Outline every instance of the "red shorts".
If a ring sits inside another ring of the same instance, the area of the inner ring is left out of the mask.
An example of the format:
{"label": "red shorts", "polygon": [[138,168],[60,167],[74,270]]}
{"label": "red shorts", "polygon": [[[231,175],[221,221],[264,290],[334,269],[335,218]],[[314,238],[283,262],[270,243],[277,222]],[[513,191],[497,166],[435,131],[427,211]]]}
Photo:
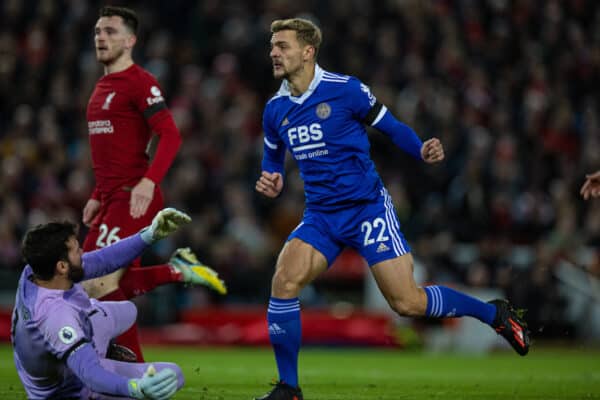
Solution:
{"label": "red shorts", "polygon": [[[144,215],[135,220],[130,214],[130,191],[121,191],[108,196],[104,196],[100,199],[101,203],[100,209],[92,223],[83,244],[83,250],[86,252],[101,248],[116,242],[123,238],[130,236],[138,232],[143,228],[151,224],[153,218],[164,206],[164,201],[160,188],[156,186],[153,199]],[[138,257],[132,264],[139,267],[140,262]]]}

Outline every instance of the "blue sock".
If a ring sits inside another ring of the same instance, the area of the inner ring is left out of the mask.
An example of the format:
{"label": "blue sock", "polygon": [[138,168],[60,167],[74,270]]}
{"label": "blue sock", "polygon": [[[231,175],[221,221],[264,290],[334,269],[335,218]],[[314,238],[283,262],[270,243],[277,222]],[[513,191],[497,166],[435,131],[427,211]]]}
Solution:
{"label": "blue sock", "polygon": [[298,298],[290,299],[279,299],[271,297],[269,303],[267,316],[269,333],[270,340],[273,348],[278,368],[280,380],[293,387],[298,387],[298,354],[300,349],[301,337],[300,303]]}
{"label": "blue sock", "polygon": [[492,304],[487,303],[470,296],[444,286],[428,286],[423,288],[426,293],[428,302],[427,303],[426,316],[438,318],[447,317],[451,317],[472,316],[489,325],[493,322],[496,312],[496,307]]}

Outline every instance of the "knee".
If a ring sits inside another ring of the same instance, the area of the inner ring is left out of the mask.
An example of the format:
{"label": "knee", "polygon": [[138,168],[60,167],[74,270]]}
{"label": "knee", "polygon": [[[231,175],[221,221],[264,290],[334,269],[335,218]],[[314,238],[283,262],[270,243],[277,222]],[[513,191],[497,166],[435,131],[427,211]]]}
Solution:
{"label": "knee", "polygon": [[137,316],[138,312],[137,307],[132,301],[126,300],[127,301],[123,301],[125,310],[122,314],[129,317],[128,319],[131,320],[131,326],[137,320]]}
{"label": "knee", "polygon": [[394,311],[401,316],[410,317],[424,316],[426,307],[426,302],[424,303],[418,294],[408,296],[400,296],[389,299],[388,298],[388,302]]}
{"label": "knee", "polygon": [[299,294],[301,290],[304,285],[301,278],[287,273],[285,271],[283,268],[278,268],[273,277],[272,285],[273,293],[276,297],[295,297]]}
{"label": "knee", "polygon": [[126,331],[136,322],[138,312],[137,307],[133,302],[128,300],[116,301],[103,301],[91,300],[96,303],[98,308],[102,309],[104,311],[104,315],[108,315],[111,320],[114,321],[110,326],[114,326],[114,331],[111,337],[114,337],[119,335]]}

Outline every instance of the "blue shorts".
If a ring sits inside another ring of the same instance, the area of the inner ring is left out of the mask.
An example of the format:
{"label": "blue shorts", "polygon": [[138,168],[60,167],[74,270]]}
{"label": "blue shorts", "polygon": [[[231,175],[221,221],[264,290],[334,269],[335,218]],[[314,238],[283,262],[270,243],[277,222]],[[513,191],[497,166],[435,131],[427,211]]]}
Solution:
{"label": "blue shorts", "polygon": [[373,265],[385,260],[395,258],[411,251],[401,231],[399,222],[391,198],[386,189],[382,188],[379,196],[376,201],[360,204],[350,208],[331,212],[323,211],[305,210],[303,220],[289,236],[288,241],[293,238],[297,238],[311,245],[323,254],[330,265],[345,247],[350,247],[358,251],[366,260],[369,266]]}

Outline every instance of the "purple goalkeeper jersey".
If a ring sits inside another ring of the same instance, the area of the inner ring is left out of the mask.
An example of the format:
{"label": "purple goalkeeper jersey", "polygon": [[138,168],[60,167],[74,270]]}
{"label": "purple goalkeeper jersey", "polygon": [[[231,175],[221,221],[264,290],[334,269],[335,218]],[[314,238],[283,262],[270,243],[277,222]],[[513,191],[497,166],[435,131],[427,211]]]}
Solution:
{"label": "purple goalkeeper jersey", "polygon": [[[28,264],[20,277],[12,319],[11,338],[14,350],[14,360],[18,374],[24,386],[29,399],[68,398],[78,398],[85,384],[68,368],[66,361],[71,352],[84,342],[94,343],[92,339],[94,332],[89,317],[98,312],[103,312],[102,308],[97,306],[99,302],[89,297],[80,284],[74,284],[70,290],[47,289],[39,286],[33,282],[33,271]],[[82,260],[84,271],[84,279],[89,279],[110,273],[127,264],[141,253],[147,247],[139,235],[134,235],[111,246],[84,254]]]}

